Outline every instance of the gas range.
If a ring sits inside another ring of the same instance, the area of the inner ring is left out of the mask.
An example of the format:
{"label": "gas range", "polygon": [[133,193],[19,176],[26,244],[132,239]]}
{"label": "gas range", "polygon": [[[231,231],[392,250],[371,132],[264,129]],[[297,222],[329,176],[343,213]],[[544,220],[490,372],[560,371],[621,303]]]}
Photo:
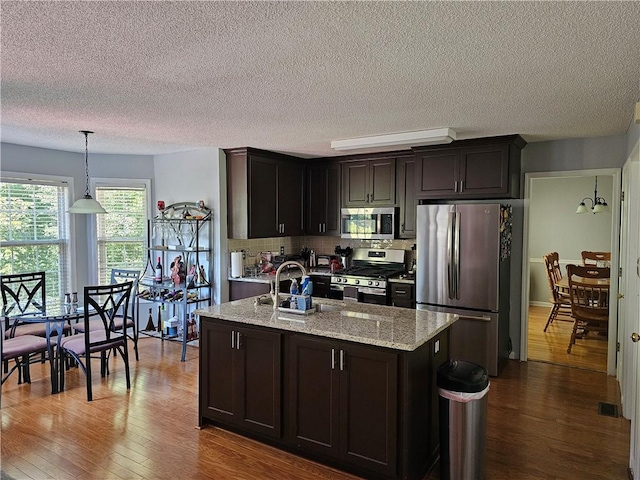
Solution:
{"label": "gas range", "polygon": [[346,300],[348,298],[367,303],[385,303],[388,296],[388,279],[399,275],[405,272],[405,251],[390,249],[355,249],[351,267],[333,273],[331,279],[331,289],[335,291],[342,291]]}

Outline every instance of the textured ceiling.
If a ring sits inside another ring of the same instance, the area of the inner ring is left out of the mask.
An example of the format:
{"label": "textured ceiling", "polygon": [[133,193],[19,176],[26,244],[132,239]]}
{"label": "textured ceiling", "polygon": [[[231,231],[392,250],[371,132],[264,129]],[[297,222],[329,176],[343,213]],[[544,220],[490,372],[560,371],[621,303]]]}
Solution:
{"label": "textured ceiling", "polygon": [[1,1],[1,137],[3,142],[83,152],[84,140],[78,129],[95,130],[88,145],[92,153],[160,154],[206,147],[251,146],[305,156],[335,155],[330,140],[443,127],[456,129],[459,139],[519,133],[529,142],[566,138],[625,134],[640,96],[640,2],[94,2]]}

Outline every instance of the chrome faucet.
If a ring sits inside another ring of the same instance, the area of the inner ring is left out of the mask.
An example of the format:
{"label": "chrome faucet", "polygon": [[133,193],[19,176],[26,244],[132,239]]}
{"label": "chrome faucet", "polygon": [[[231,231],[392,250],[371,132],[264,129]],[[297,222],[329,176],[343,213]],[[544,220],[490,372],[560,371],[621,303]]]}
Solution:
{"label": "chrome faucet", "polygon": [[273,309],[276,310],[279,304],[279,294],[280,276],[282,271],[285,266],[291,266],[296,265],[302,272],[303,276],[307,274],[305,267],[299,262],[290,260],[291,261],[286,261],[281,264],[276,271],[275,278],[274,282],[271,283],[271,291],[270,291],[273,302]]}

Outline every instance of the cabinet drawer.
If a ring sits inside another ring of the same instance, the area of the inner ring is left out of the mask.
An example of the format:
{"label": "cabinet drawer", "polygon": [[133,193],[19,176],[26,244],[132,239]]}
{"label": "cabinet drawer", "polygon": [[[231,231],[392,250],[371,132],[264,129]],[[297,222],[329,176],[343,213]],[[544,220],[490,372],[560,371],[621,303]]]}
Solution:
{"label": "cabinet drawer", "polygon": [[411,301],[415,299],[415,289],[414,285],[401,283],[392,283],[391,286],[391,290],[392,298],[399,300]]}

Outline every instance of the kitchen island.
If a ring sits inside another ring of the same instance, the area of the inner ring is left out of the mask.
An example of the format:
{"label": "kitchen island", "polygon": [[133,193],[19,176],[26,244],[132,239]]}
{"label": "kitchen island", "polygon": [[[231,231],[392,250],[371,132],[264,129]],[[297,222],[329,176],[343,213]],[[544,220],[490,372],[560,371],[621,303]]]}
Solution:
{"label": "kitchen island", "polygon": [[436,369],[448,356],[448,327],[458,319],[456,315],[314,298],[318,311],[310,316],[278,310],[249,298],[197,310],[201,320],[200,361],[199,424],[220,426],[315,460],[370,478],[421,479],[438,458],[438,399],[436,385]]}

